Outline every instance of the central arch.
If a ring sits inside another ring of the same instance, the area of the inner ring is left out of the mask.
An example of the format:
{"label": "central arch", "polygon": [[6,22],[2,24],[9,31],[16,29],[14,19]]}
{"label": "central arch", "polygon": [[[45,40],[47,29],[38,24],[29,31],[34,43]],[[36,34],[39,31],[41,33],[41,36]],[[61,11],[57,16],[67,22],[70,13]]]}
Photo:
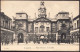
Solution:
{"label": "central arch", "polygon": [[23,43],[24,41],[24,37],[23,33],[19,33],[18,36],[18,43]]}

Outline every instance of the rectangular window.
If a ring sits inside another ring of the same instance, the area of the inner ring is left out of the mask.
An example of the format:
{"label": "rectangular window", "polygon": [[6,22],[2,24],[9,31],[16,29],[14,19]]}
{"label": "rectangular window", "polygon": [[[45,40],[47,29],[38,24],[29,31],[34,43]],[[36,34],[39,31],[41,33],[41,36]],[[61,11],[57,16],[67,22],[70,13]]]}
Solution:
{"label": "rectangular window", "polygon": [[9,22],[9,30],[10,28],[10,20]]}
{"label": "rectangular window", "polygon": [[20,17],[22,17],[22,14],[20,14]]}
{"label": "rectangular window", "polygon": [[35,32],[38,33],[38,27],[35,27]]}
{"label": "rectangular window", "polygon": [[76,29],[76,23],[74,23],[74,29]]}
{"label": "rectangular window", "polygon": [[5,27],[5,22],[3,20],[3,27]]}
{"label": "rectangular window", "polygon": [[55,28],[55,24],[53,22],[52,28]]}
{"label": "rectangular window", "polygon": [[65,17],[65,14],[61,15],[64,17]]}
{"label": "rectangular window", "polygon": [[40,28],[40,32],[43,33],[44,32],[44,28]]}
{"label": "rectangular window", "polygon": [[8,21],[5,21],[6,25],[5,27],[8,28]]}
{"label": "rectangular window", "polygon": [[49,27],[46,27],[46,31],[49,32]]}
{"label": "rectangular window", "polygon": [[1,19],[1,26],[3,26],[3,21]]}
{"label": "rectangular window", "polygon": [[31,32],[32,32],[32,24],[30,23],[29,22],[28,29],[29,27],[28,31]]}
{"label": "rectangular window", "polygon": [[40,28],[40,32],[43,32],[43,28]]}
{"label": "rectangular window", "polygon": [[56,28],[52,28],[52,32],[56,32],[57,31]]}
{"label": "rectangular window", "polygon": [[77,28],[79,28],[79,20],[77,20]]}

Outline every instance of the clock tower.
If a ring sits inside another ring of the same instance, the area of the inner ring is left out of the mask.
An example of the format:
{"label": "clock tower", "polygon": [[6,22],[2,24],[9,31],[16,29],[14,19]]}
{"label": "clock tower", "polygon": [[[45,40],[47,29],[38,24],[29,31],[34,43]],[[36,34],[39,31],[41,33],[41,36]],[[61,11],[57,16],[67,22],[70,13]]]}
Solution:
{"label": "clock tower", "polygon": [[46,17],[46,9],[44,5],[44,2],[42,1],[41,0],[40,7],[38,10],[39,12],[38,17]]}

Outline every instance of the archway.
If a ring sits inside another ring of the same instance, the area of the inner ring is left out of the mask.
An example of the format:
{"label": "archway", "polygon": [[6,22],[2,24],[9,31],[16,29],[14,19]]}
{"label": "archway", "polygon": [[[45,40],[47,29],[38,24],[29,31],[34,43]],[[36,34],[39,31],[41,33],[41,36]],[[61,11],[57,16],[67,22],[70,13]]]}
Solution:
{"label": "archway", "polygon": [[43,35],[41,35],[40,38],[42,40],[46,37]]}
{"label": "archway", "polygon": [[40,40],[43,44],[44,43],[47,41],[45,36],[44,35],[40,35]]}
{"label": "archway", "polygon": [[24,39],[24,37],[22,33],[19,33],[18,36],[18,43],[23,43]]}

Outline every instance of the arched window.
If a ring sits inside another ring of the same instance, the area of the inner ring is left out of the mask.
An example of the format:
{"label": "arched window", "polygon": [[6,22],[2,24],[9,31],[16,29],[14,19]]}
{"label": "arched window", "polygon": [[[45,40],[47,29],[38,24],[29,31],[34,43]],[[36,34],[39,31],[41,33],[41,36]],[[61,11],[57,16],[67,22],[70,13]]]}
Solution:
{"label": "arched window", "polygon": [[44,32],[44,27],[45,29],[44,25],[41,25],[40,28],[40,32]]}

